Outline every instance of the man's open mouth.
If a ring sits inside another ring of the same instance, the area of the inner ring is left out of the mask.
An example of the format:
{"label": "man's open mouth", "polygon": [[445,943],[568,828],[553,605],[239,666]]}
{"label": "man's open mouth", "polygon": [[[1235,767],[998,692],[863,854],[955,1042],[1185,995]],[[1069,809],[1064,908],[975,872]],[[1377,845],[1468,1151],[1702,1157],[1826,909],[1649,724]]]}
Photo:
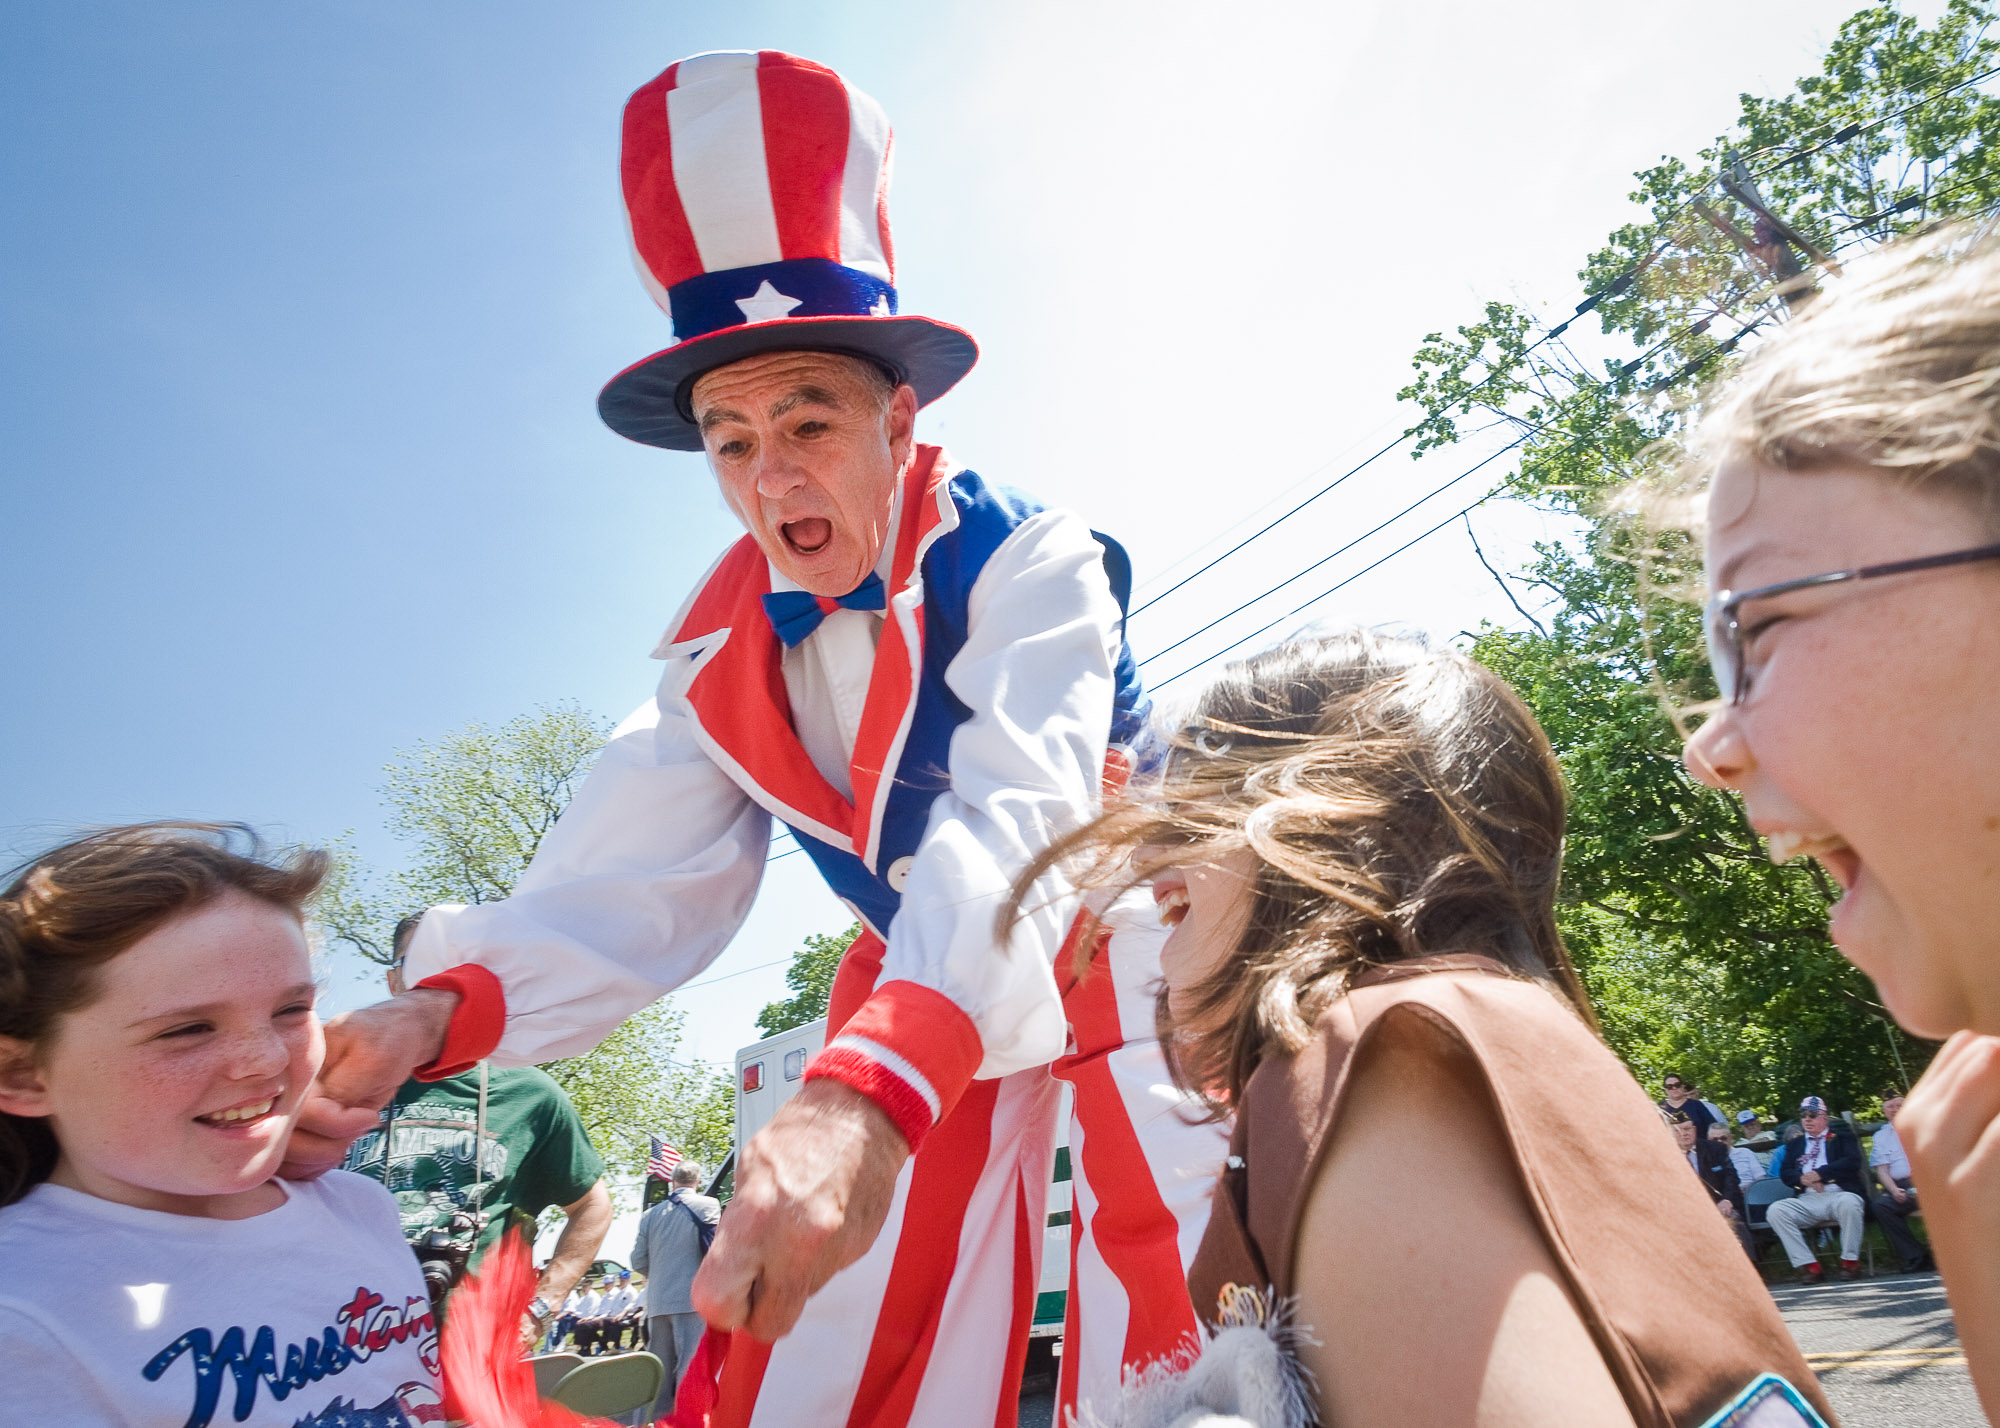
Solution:
{"label": "man's open mouth", "polygon": [[786,542],[801,555],[813,555],[825,548],[831,541],[833,530],[831,521],[825,518],[809,517],[784,523],[781,527],[781,533]]}

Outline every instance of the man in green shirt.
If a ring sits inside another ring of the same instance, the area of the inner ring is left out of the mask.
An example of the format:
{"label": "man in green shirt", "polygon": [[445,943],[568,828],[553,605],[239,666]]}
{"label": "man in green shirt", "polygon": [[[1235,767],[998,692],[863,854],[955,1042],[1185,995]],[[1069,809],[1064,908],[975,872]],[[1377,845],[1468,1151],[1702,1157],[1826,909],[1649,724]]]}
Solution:
{"label": "man in green shirt", "polygon": [[[567,1218],[549,1263],[541,1272],[531,1312],[542,1330],[593,1261],[613,1218],[613,1207],[603,1182],[604,1166],[569,1100],[550,1076],[535,1068],[489,1068],[484,1066],[436,1081],[409,1080],[399,1089],[374,1130],[355,1140],[342,1167],[378,1180],[396,1196],[404,1231],[431,1277],[476,1260],[510,1227],[533,1236],[536,1218],[548,1207],[561,1206]],[[414,929],[414,917],[399,925],[395,942],[399,959],[387,973],[392,993],[402,991],[400,955]],[[483,1131],[480,1106],[482,1078],[485,1092]]]}

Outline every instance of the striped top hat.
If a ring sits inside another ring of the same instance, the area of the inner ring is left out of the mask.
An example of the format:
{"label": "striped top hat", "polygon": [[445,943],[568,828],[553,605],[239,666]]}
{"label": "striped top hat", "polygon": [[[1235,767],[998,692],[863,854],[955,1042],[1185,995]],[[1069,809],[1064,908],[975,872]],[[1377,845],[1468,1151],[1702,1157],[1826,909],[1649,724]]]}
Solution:
{"label": "striped top hat", "polygon": [[942,396],[973,366],[978,350],[969,333],[929,318],[898,315],[887,207],[892,132],[880,106],[825,67],[777,51],[705,53],[680,61],[633,94],[624,111],[622,184],[637,266],[650,293],[671,318],[676,343],[617,374],[599,395],[599,412],[614,432],[668,450],[702,450],[688,401],[695,378],[720,366],[772,350],[821,350],[862,356],[914,388],[920,406]]}

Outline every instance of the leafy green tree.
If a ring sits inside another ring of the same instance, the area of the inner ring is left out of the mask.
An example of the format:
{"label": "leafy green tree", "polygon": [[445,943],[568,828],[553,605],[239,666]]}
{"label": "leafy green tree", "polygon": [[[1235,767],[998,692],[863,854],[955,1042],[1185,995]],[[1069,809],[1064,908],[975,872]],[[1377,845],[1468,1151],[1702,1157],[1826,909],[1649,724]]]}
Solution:
{"label": "leafy green tree", "polygon": [[[1519,464],[1495,492],[1575,520],[1575,539],[1544,544],[1508,589],[1533,629],[1482,628],[1471,653],[1514,683],[1547,727],[1573,790],[1561,922],[1612,1043],[1645,1080],[1678,1068],[1724,1099],[1776,1109],[1813,1090],[1853,1104],[1919,1070],[1929,1050],[1893,1028],[1869,981],[1840,957],[1825,931],[1834,889],[1816,863],[1773,868],[1736,799],[1695,784],[1679,764],[1684,718],[1716,695],[1702,652],[1698,610],[1681,596],[1700,579],[1694,544],[1634,516],[1620,496],[1675,446],[1698,384],[1726,372],[1738,348],[1779,325],[1845,257],[1942,218],[1990,211],[2000,200],[2000,103],[1981,89],[2000,49],[1986,6],[1955,0],[1930,28],[1890,4],[1861,11],[1845,22],[1818,72],[1775,101],[1744,95],[1736,126],[1690,163],[1670,158],[1639,174],[1634,198],[1651,216],[1617,231],[1582,264],[1586,301],[1553,327],[1514,304],[1489,303],[1479,322],[1428,337],[1415,356],[1416,378],[1401,394],[1424,412],[1413,433],[1419,451],[1473,439],[1461,424],[1498,419],[1511,433]],[[1540,618],[1520,604],[1520,592],[1542,601]],[[1572,325],[1594,315],[1594,337]]]}
{"label": "leafy green tree", "polygon": [[649,1152],[649,1135],[658,1135],[713,1172],[731,1148],[734,1130],[734,1089],[731,1069],[683,1062],[677,1058],[685,1029],[685,1013],[664,999],[640,1010],[589,1052],[542,1065],[571,1098],[593,1142],[616,1173],[642,1175]]}
{"label": "leafy green tree", "polygon": [[[400,916],[441,903],[477,904],[506,897],[581,783],[608,736],[612,725],[572,704],[557,704],[492,727],[477,723],[397,755],[387,766],[382,792],[389,826],[410,849],[407,863],[384,877],[374,877],[344,846],[315,908],[314,919],[325,939],[379,965],[392,962],[391,934]],[[730,1071],[686,1063],[677,1056],[684,1032],[685,1015],[665,999],[639,1011],[588,1052],[543,1066],[564,1089],[615,1177],[643,1172],[650,1134],[660,1134],[687,1155],[714,1168],[728,1152],[733,1134],[733,1086]]]}
{"label": "leafy green tree", "polygon": [[387,826],[411,848],[410,862],[379,881],[367,877],[351,855],[344,856],[317,903],[317,919],[331,938],[378,964],[392,962],[391,933],[399,916],[439,904],[477,904],[506,897],[602,749],[613,725],[571,703],[546,705],[495,728],[479,722],[396,755],[385,768],[386,781],[380,791],[388,811]]}
{"label": "leafy green tree", "polygon": [[755,1023],[766,1037],[820,1019],[826,1015],[831,988],[841,958],[861,932],[857,921],[842,933],[808,935],[786,974],[787,985],[794,991],[794,996],[765,1005]]}

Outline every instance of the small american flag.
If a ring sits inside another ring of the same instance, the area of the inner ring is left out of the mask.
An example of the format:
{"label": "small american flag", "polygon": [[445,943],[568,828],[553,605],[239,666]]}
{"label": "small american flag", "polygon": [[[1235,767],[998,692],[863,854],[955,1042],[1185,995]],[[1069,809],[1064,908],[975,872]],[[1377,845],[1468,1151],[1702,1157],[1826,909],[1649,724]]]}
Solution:
{"label": "small american flag", "polygon": [[656,1136],[649,1136],[650,1146],[647,1175],[665,1180],[670,1179],[673,1171],[683,1158],[681,1152]]}

